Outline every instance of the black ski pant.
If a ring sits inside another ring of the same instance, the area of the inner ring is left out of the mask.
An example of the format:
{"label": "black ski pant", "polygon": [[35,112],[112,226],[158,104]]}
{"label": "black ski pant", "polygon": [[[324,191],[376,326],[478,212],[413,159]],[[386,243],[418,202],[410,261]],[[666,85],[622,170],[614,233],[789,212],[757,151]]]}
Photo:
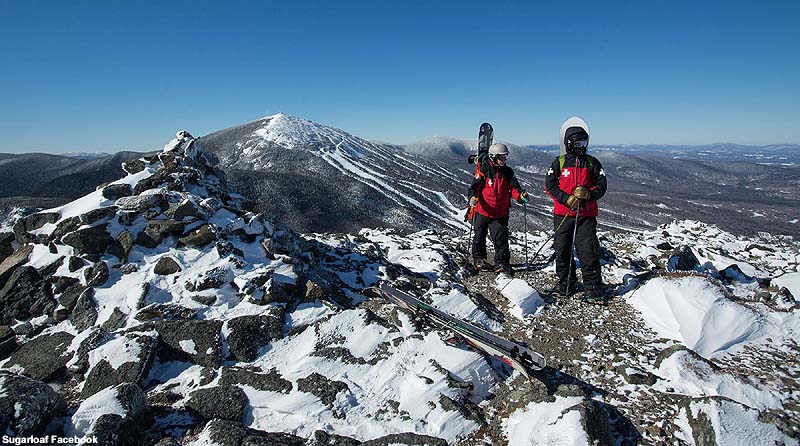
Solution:
{"label": "black ski pant", "polygon": [[474,259],[485,259],[487,254],[486,245],[487,230],[495,250],[495,264],[499,264],[510,265],[509,236],[508,227],[509,217],[496,218],[492,218],[485,216],[476,211],[473,220],[474,237],[472,241],[472,254]]}
{"label": "black ski pant", "polygon": [[[602,280],[600,266],[601,251],[596,231],[597,223],[596,217],[582,217],[578,218],[574,246],[580,263],[584,286],[588,289],[599,289],[602,285]],[[573,290],[576,279],[576,266],[572,251],[572,239],[575,222],[575,217],[567,217],[554,239],[554,249],[556,256],[556,273],[561,284],[569,284]],[[565,216],[554,215],[554,228],[558,227]]]}

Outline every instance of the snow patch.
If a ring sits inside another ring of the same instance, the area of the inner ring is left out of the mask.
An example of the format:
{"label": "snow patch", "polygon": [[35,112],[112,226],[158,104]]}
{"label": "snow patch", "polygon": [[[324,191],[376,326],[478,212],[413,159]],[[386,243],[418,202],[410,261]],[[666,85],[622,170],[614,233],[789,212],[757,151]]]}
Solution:
{"label": "snow patch", "polygon": [[798,445],[798,441],[786,436],[773,425],[764,423],[758,420],[759,413],[735,403],[723,400],[709,400],[705,401],[696,401],[689,404],[693,417],[697,417],[702,411],[709,419],[712,426],[717,444],[729,446],[743,446],[775,444],[792,445]]}
{"label": "snow patch", "polygon": [[769,408],[782,408],[780,396],[767,389],[761,389],[754,383],[748,382],[745,378],[729,374],[716,370],[704,360],[700,360],[689,351],[679,351],[662,361],[657,372],[662,378],[653,388],[662,392],[682,394],[692,396],[721,396],[726,397],[745,405],[762,410]]}
{"label": "snow patch", "polygon": [[88,398],[82,403],[65,425],[64,432],[68,437],[78,437],[82,438],[92,431],[95,422],[101,415],[110,414],[117,414],[124,418],[126,415],[126,411],[121,405],[117,398],[117,389],[112,387],[104,389]]}
{"label": "snow patch", "polygon": [[732,302],[723,296],[721,292],[703,278],[691,277],[678,280],[653,279],[632,293],[627,302],[639,311],[646,324],[662,337],[677,340],[706,358],[724,354],[762,337],[764,333],[762,323],[757,313],[750,309]]}
{"label": "snow patch", "polygon": [[502,273],[495,278],[495,287],[504,296],[508,299],[511,304],[510,313],[519,319],[523,319],[528,316],[532,315],[546,303],[536,290],[531,287],[528,283],[520,279],[512,279]]}
{"label": "snow patch", "polygon": [[196,346],[194,340],[189,339],[191,340],[183,340],[179,341],[179,345],[182,350],[187,353],[192,354],[197,354]]}
{"label": "snow patch", "polygon": [[564,411],[582,402],[582,397],[556,397],[555,402],[529,403],[526,407],[513,412],[502,424],[503,430],[509,446],[558,446],[589,445],[589,439],[581,424],[581,419],[579,411]]}

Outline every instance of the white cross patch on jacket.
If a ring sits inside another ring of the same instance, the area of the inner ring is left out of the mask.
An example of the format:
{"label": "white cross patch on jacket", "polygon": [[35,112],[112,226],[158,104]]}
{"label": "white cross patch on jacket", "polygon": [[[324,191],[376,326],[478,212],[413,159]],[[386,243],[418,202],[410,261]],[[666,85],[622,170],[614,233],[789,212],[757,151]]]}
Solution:
{"label": "white cross patch on jacket", "polygon": [[562,172],[562,176],[565,177],[569,177],[570,173],[570,171],[569,170],[565,170]]}
{"label": "white cross patch on jacket", "polygon": [[547,174],[548,176],[553,174],[554,172],[552,168],[552,167],[548,170]]}

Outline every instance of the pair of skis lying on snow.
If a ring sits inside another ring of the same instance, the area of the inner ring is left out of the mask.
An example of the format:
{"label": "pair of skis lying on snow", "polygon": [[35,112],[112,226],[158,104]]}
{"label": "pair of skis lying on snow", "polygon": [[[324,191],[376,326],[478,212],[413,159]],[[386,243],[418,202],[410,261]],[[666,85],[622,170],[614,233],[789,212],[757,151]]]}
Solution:
{"label": "pair of skis lying on snow", "polygon": [[526,378],[531,379],[530,372],[540,370],[545,367],[546,361],[543,356],[519,343],[507,340],[492,333],[437,309],[409,294],[392,287],[386,283],[367,289],[403,309],[412,312],[415,318],[421,318],[441,328],[450,330],[460,339],[473,348],[497,358],[504,363],[521,372]]}

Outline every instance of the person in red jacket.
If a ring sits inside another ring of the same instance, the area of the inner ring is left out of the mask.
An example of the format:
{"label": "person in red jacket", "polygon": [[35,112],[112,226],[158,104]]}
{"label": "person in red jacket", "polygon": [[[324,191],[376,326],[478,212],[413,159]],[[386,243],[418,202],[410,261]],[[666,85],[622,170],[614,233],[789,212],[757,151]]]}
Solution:
{"label": "person in red jacket", "polygon": [[528,193],[523,190],[515,176],[514,171],[506,164],[509,152],[505,144],[495,143],[489,148],[488,155],[479,160],[480,166],[469,189],[468,194],[473,212],[472,222],[474,229],[474,237],[472,241],[473,263],[478,270],[488,270],[492,267],[486,262],[486,237],[488,231],[495,250],[495,272],[511,273],[508,234],[509,212],[512,198],[521,203],[528,203]]}
{"label": "person in red jacket", "polygon": [[585,292],[582,299],[594,303],[605,303],[600,265],[601,253],[597,233],[598,200],[604,196],[607,186],[605,173],[598,159],[587,154],[589,139],[589,127],[581,118],[574,117],[567,120],[561,128],[561,141],[562,155],[554,160],[545,177],[545,190],[554,201],[554,225],[557,231],[554,240],[554,248],[556,255],[556,272],[559,280],[553,292],[566,297],[576,290],[576,268],[572,253],[574,239],[574,247],[580,262]]}

